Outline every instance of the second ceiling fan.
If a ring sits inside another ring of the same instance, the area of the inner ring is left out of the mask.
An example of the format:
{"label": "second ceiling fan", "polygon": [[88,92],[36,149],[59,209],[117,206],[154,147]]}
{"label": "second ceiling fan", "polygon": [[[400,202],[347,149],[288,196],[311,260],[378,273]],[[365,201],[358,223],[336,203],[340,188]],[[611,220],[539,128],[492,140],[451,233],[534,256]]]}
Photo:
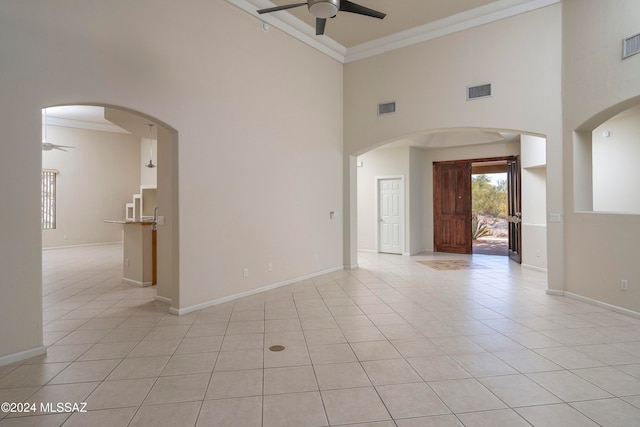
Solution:
{"label": "second ceiling fan", "polygon": [[308,0],[307,2],[284,5],[258,10],[257,13],[261,14],[294,8],[306,5],[310,13],[316,17],[316,35],[323,35],[327,19],[335,17],[338,11],[353,13],[372,17],[382,19],[386,16],[386,14],[351,2],[346,0]]}

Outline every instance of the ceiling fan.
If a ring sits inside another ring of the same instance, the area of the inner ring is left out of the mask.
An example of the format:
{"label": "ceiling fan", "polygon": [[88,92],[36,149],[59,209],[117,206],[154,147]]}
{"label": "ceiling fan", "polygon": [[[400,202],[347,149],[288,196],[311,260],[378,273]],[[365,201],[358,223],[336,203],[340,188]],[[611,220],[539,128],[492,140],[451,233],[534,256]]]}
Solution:
{"label": "ceiling fan", "polygon": [[54,149],[67,152],[66,148],[74,148],[76,147],[54,144],[47,141],[47,114],[46,109],[43,109],[44,124],[44,128],[42,144],[42,151],[50,151]]}
{"label": "ceiling fan", "polygon": [[257,13],[261,14],[294,8],[306,5],[310,13],[316,17],[316,35],[323,35],[325,28],[327,18],[334,18],[338,12],[348,12],[372,17],[382,19],[386,16],[386,14],[354,3],[346,0],[308,0],[307,2],[284,5],[258,10]]}

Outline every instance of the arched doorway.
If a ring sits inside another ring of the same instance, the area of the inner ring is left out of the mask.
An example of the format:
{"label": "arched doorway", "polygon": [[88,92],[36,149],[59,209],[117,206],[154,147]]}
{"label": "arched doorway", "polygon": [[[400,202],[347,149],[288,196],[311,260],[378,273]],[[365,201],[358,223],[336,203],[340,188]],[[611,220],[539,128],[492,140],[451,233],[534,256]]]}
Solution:
{"label": "arched doorway", "polygon": [[523,236],[523,265],[546,271],[546,162],[545,157],[546,141],[544,137],[512,130],[468,129],[463,128],[431,131],[404,137],[372,147],[368,150],[348,158],[349,175],[348,196],[345,200],[349,207],[346,221],[351,221],[345,227],[351,231],[346,235],[345,256],[345,267],[357,267],[358,252],[379,252],[376,243],[377,222],[374,180],[386,176],[402,176],[405,181],[406,214],[405,219],[406,227],[404,255],[411,255],[434,250],[433,205],[433,163],[438,161],[491,158],[509,156],[524,156],[523,163],[525,186],[524,191],[530,192],[524,208],[530,213],[524,213]]}
{"label": "arched doorway", "polygon": [[[73,218],[65,223],[63,218],[59,218],[63,229],[57,230],[57,240],[49,241],[43,238],[43,246],[73,246],[98,243],[115,239],[113,234],[120,232],[117,225],[110,224],[105,226],[105,220],[126,220],[127,209],[122,197],[123,189],[129,188],[134,206],[137,195],[142,210],[142,195],[148,194],[146,208],[138,214],[157,219],[157,273],[156,300],[177,308],[179,294],[178,255],[179,230],[178,225],[178,166],[177,131],[162,121],[143,113],[116,106],[92,103],[47,107],[43,116],[43,148],[43,169],[57,170],[56,163],[67,169],[68,173],[59,171],[66,194],[58,192],[60,213]],[[155,165],[152,179],[142,164],[148,163],[150,154]],[[69,213],[74,211],[86,214],[73,215]],[[124,259],[125,268],[129,260]],[[151,155],[149,150],[153,139]],[[57,160],[49,157],[57,155]],[[108,135],[121,135],[115,138]]]}

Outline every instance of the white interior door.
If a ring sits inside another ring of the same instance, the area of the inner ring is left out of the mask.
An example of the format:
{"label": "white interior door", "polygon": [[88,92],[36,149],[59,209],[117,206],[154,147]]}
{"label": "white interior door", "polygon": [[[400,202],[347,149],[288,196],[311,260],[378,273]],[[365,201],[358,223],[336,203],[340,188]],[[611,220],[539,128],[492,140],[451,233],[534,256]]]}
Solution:
{"label": "white interior door", "polygon": [[385,253],[402,254],[404,247],[404,187],[402,179],[380,179],[378,182],[378,195],[379,207],[378,211],[379,237],[379,251]]}

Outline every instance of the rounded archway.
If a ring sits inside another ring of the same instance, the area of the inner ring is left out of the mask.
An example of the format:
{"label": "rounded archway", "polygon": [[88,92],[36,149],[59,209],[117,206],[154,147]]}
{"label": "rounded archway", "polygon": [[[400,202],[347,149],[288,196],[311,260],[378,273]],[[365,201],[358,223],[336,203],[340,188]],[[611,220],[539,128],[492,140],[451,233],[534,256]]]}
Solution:
{"label": "rounded archway", "polygon": [[[163,121],[140,112],[117,106],[86,102],[88,103],[55,105],[43,108],[43,135],[42,168],[56,171],[60,178],[54,202],[57,213],[58,225],[55,230],[43,230],[42,248],[100,244],[122,241],[122,226],[112,224],[134,220],[152,222],[157,229],[157,243],[154,257],[157,273],[155,280],[156,300],[176,307],[179,294],[178,221],[178,166],[177,131]],[[140,286],[152,284],[149,279],[128,281]],[[123,256],[123,280],[130,260]],[[145,164],[150,161],[149,155],[156,168],[146,168]]]}

